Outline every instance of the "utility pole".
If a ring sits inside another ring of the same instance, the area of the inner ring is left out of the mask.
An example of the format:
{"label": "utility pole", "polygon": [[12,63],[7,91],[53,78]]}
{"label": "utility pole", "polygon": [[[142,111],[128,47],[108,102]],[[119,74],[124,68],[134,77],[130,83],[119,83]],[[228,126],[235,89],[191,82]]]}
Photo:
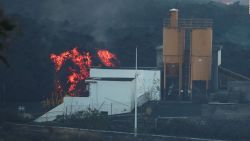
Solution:
{"label": "utility pole", "polygon": [[134,115],[135,113],[135,115],[134,119],[135,117],[134,124],[134,136],[137,137],[137,46],[136,49],[136,57],[135,61],[136,59],[135,64],[135,90],[134,99],[135,111]]}

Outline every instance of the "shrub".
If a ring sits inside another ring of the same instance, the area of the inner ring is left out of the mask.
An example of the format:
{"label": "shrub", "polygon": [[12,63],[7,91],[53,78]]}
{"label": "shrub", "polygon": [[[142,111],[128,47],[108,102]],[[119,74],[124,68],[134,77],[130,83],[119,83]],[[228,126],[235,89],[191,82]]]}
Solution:
{"label": "shrub", "polygon": [[108,116],[101,113],[97,110],[93,110],[89,109],[87,111],[83,111],[75,113],[75,114],[64,116],[58,116],[56,120],[57,122],[62,123],[67,125],[65,126],[70,126],[83,128],[98,129],[109,129],[109,121]]}

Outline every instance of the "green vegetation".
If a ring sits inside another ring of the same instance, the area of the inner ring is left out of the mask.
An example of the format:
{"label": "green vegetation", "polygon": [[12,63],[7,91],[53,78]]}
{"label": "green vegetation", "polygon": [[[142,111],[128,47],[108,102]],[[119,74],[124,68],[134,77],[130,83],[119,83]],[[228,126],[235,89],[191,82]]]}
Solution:
{"label": "green vegetation", "polygon": [[84,111],[76,113],[71,115],[63,116],[58,116],[56,122],[57,122],[62,126],[72,127],[79,128],[96,129],[108,130],[110,129],[110,125],[112,125],[110,121],[109,120],[108,116],[105,114],[100,113],[99,111],[95,110],[88,109],[87,111]]}

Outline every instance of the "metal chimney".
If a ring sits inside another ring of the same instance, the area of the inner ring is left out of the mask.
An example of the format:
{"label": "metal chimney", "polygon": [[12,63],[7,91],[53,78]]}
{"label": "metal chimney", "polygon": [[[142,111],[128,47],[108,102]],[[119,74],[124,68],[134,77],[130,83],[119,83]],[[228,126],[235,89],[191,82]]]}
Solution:
{"label": "metal chimney", "polygon": [[176,28],[177,26],[178,28],[178,9],[171,9],[170,12],[170,27]]}

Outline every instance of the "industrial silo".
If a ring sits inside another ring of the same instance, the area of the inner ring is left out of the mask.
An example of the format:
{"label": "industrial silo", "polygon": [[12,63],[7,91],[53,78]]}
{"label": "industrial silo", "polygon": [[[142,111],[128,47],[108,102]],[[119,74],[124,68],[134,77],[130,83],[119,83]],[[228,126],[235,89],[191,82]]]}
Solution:
{"label": "industrial silo", "polygon": [[178,13],[178,9],[170,9],[170,17],[167,21],[166,19],[163,30],[163,48],[164,82],[164,90],[163,97],[172,100],[178,98],[182,98],[187,97],[190,99],[194,98],[192,94],[197,95],[201,97],[206,97],[207,92],[209,88],[209,82],[211,79],[212,53],[212,20],[206,19],[180,19]]}
{"label": "industrial silo", "polygon": [[170,12],[170,18],[169,23],[168,23],[164,26],[163,33],[163,53],[164,73],[164,98],[170,97],[175,97],[179,94],[181,87],[181,79],[183,56],[183,45],[184,39],[183,41],[184,35],[184,30],[180,29],[178,25],[178,10],[176,9],[171,9]]}
{"label": "industrial silo", "polygon": [[196,29],[193,29],[191,35],[191,82],[190,87],[192,91],[192,95],[199,100],[205,100],[207,95],[207,91],[209,87],[209,82],[211,79],[212,56],[212,28],[200,28]]}

